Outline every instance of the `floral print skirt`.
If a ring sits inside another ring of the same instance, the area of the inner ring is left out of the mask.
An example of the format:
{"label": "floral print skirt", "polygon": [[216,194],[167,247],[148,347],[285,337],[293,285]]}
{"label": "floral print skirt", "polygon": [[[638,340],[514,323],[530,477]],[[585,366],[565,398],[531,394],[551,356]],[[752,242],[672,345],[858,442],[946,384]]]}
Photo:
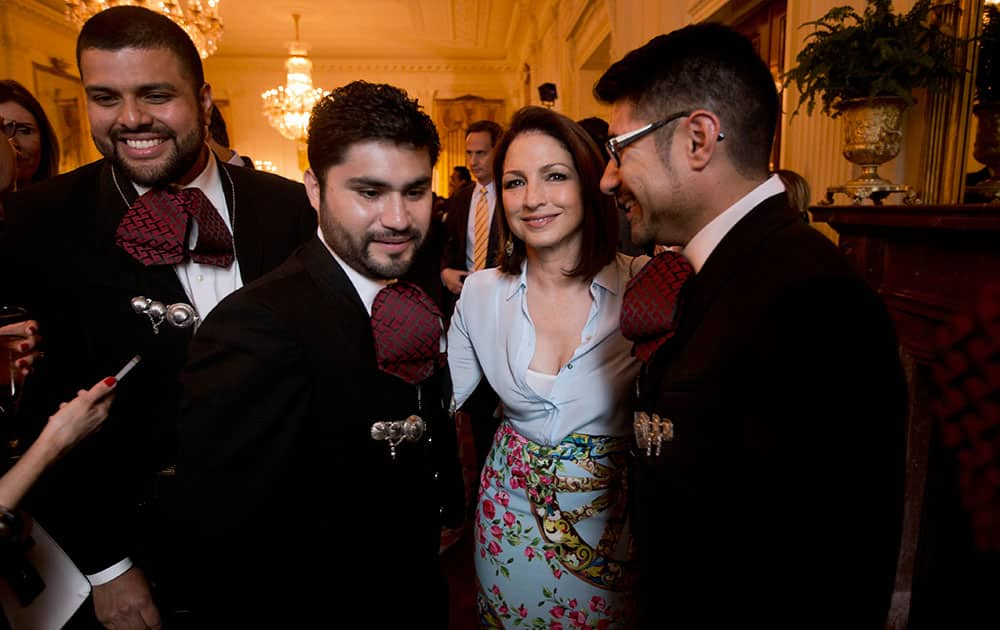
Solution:
{"label": "floral print skirt", "polygon": [[631,538],[626,523],[627,510],[626,461],[629,439],[572,434],[554,447],[543,446],[526,439],[505,420],[497,432],[481,476],[475,528],[476,548],[477,603],[481,628],[620,629],[632,627],[634,615],[633,593],[634,581]]}

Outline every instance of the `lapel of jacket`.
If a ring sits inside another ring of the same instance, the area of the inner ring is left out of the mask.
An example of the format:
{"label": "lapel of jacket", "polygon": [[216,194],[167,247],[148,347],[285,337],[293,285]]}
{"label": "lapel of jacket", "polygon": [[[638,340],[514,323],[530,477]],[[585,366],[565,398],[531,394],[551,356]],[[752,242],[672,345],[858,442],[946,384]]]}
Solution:
{"label": "lapel of jacket", "polygon": [[233,236],[236,254],[240,267],[241,276],[244,284],[251,282],[262,275],[264,240],[267,226],[261,224],[265,213],[253,211],[256,207],[255,194],[257,187],[251,170],[222,162],[217,159],[227,203],[227,207],[233,227]]}
{"label": "lapel of jacket", "polygon": [[[724,237],[710,255],[699,272],[691,279],[682,317],[689,325],[696,325],[711,305],[718,293],[736,272],[742,269],[760,248],[768,247],[767,241],[774,232],[797,219],[789,208],[786,195],[776,195],[762,202],[735,225]],[[682,323],[682,328],[689,328]]]}
{"label": "lapel of jacket", "polygon": [[738,222],[723,238],[712,252],[700,271],[685,285],[681,315],[676,335],[655,355],[649,367],[650,375],[656,380],[656,376],[671,363],[669,357],[692,337],[720,292],[727,284],[735,273],[742,269],[760,248],[768,247],[769,236],[790,223],[800,220],[789,207],[786,195],[781,194],[766,199]]}
{"label": "lapel of jacket", "polygon": [[348,317],[354,320],[350,323],[366,330],[370,337],[370,317],[353,284],[318,236],[314,236],[304,245],[300,251],[304,267],[320,288],[324,298],[336,311],[339,317]]}
{"label": "lapel of jacket", "polygon": [[114,243],[117,227],[129,205],[139,196],[129,178],[113,166],[109,160],[105,160],[98,176],[95,213],[95,242],[98,246],[93,249],[96,263],[94,281],[123,288],[140,295],[167,303],[189,301],[172,265],[145,266],[131,257]]}

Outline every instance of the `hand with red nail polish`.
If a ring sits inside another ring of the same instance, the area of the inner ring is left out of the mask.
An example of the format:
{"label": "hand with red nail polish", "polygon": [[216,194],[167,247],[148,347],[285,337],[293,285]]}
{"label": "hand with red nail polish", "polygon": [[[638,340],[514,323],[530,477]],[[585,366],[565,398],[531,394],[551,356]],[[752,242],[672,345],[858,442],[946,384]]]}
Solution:
{"label": "hand with red nail polish", "polygon": [[73,400],[61,404],[58,411],[52,415],[39,436],[9,471],[0,478],[0,506],[10,509],[16,506],[46,468],[61,457],[82,439],[97,430],[105,420],[114,397],[113,392],[116,382],[114,377],[107,377],[88,390],[80,390]]}
{"label": "hand with red nail polish", "polygon": [[21,376],[27,376],[32,373],[40,360],[44,357],[44,353],[40,350],[42,338],[39,334],[39,326],[36,320],[27,320],[0,327],[0,342],[8,352],[12,352],[20,355],[13,364],[20,370]]}

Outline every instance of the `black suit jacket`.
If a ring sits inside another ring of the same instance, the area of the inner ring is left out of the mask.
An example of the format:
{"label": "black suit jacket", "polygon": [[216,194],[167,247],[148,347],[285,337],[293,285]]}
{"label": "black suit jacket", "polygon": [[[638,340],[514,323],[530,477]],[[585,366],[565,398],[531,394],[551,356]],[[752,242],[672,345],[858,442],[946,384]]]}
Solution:
{"label": "black suit jacket", "polygon": [[[470,207],[477,185],[468,185],[455,193],[447,202],[447,213],[445,223],[446,233],[444,247],[441,259],[441,270],[448,268],[462,270],[467,270],[468,220],[470,216]],[[499,226],[500,218],[497,207],[490,226],[485,267],[490,268],[496,266],[499,245]],[[442,291],[442,310],[449,319],[458,298],[445,287]]]}
{"label": "black suit jacket", "polygon": [[[455,195],[448,200],[446,221],[447,231],[447,237],[441,263],[441,269],[448,268],[466,270],[467,233],[471,202],[477,186],[471,185],[459,190]],[[489,233],[486,268],[490,268],[496,265],[499,243],[499,216],[495,211]]]}
{"label": "black suit jacket", "polygon": [[691,619],[716,627],[799,627],[882,628],[889,606],[900,539],[907,398],[894,332],[882,303],[828,240],[805,225],[781,195],[768,199],[736,224],[684,289],[680,325],[675,337],[662,346],[640,378],[638,407],[673,420],[676,435],[657,458],[637,451],[634,490],[643,628],[693,627]]}
{"label": "black suit jacket", "polygon": [[[228,298],[211,314],[193,341],[189,363],[184,371],[178,471],[182,513],[191,517],[184,531],[199,568],[193,575],[195,611],[204,621],[233,623],[233,613],[254,627],[300,627],[288,619],[317,623],[354,614],[365,618],[364,627],[446,626],[446,601],[438,570],[438,548],[443,512],[461,513],[462,484],[458,466],[455,427],[447,411],[451,394],[446,368],[416,386],[377,370],[369,316],[351,282],[317,237],[293,255],[283,266]],[[393,460],[386,442],[371,438],[371,425],[378,420],[400,420],[417,413],[428,423],[429,436],[416,443],[401,443]]]}
{"label": "black suit jacket", "polygon": [[[43,420],[79,389],[115,373],[135,354],[142,354],[142,361],[120,384],[109,416],[101,431],[88,439],[47,474],[29,502],[31,509],[86,574],[102,570],[129,554],[140,560],[149,543],[138,530],[136,504],[148,500],[156,472],[174,462],[176,406],[179,392],[177,377],[185,359],[192,332],[163,325],[155,335],[148,319],[131,311],[130,300],[139,295],[166,303],[189,302],[172,266],[143,266],[114,244],[114,231],[127,206],[122,197],[136,194],[125,176],[117,175],[122,191],[115,183],[109,161],[101,160],[6,198],[7,224],[3,249],[3,298],[27,304],[40,322],[47,357],[25,387],[24,417]],[[315,233],[315,216],[301,184],[273,175],[217,162],[230,176],[220,175],[233,218],[235,250],[245,284],[277,266],[299,245]]]}

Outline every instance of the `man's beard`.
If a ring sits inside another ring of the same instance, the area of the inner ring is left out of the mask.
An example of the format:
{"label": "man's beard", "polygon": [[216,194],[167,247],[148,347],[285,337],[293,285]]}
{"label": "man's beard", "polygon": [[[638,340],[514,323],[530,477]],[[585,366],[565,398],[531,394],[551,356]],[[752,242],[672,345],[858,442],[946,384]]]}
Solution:
{"label": "man's beard", "polygon": [[[402,231],[385,230],[379,231],[369,231],[359,238],[352,235],[338,223],[330,218],[325,205],[321,202],[320,226],[325,241],[341,259],[353,268],[369,278],[390,280],[401,277],[410,269],[416,254],[424,240],[424,234],[415,228]],[[376,260],[369,252],[370,244],[375,241],[389,236],[408,237],[412,239],[410,248],[403,252],[389,255],[387,261]]]}
{"label": "man's beard", "polygon": [[116,129],[111,132],[111,147],[103,146],[95,138],[95,142],[102,154],[111,159],[114,165],[123,172],[134,182],[142,186],[153,188],[164,187],[181,179],[197,162],[205,146],[204,134],[201,130],[204,125],[200,123],[190,133],[179,137],[171,130],[165,128],[143,127],[129,132],[151,131],[168,137],[165,143],[173,143],[173,151],[154,162],[138,164],[126,160],[119,152],[120,142],[124,129]]}

